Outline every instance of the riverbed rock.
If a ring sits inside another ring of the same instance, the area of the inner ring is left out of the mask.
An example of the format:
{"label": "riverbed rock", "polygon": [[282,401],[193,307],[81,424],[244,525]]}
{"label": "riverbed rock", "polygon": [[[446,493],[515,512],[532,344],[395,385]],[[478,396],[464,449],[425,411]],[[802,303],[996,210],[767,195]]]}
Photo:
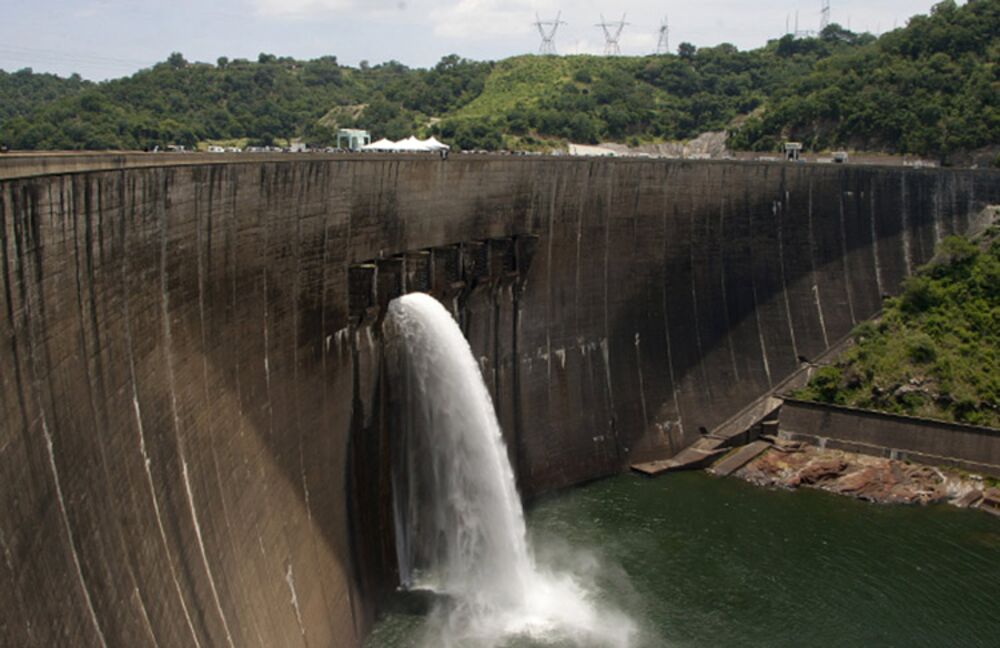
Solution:
{"label": "riverbed rock", "polygon": [[[774,447],[752,461],[735,474],[739,477],[758,485],[789,488],[810,487],[878,503],[907,504],[927,504],[950,501],[965,507],[980,499],[982,495],[968,495],[972,492],[981,493],[981,481],[953,472],[945,473],[935,467],[909,463],[902,461],[807,446],[793,453]],[[1000,491],[997,495],[997,510],[1000,511]]]}
{"label": "riverbed rock", "polygon": [[978,489],[970,489],[963,495],[954,500],[954,505],[960,508],[968,508],[975,505],[982,499],[983,495],[982,491]]}
{"label": "riverbed rock", "polygon": [[793,487],[814,484],[840,476],[849,465],[842,457],[821,457],[813,460],[787,480],[787,485]]}
{"label": "riverbed rock", "polygon": [[891,473],[888,474],[874,466],[868,466],[841,476],[829,486],[828,490],[838,493],[852,495],[859,498],[874,501],[879,501],[885,498],[896,483]]}

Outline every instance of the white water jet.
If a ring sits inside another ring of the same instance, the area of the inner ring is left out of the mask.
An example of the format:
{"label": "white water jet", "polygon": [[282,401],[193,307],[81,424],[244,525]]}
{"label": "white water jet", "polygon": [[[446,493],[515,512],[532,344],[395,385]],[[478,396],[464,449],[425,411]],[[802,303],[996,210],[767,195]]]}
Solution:
{"label": "white water jet", "polygon": [[400,435],[394,441],[393,484],[398,557],[403,588],[434,590],[447,601],[434,615],[439,625],[432,642],[443,645],[494,646],[514,638],[589,646],[630,646],[636,633],[635,623],[620,613],[600,609],[584,585],[570,574],[549,572],[536,565],[527,541],[523,511],[493,405],[467,341],[449,312],[432,296],[413,292],[391,302],[386,327],[390,366],[398,372],[399,380],[393,383]]}

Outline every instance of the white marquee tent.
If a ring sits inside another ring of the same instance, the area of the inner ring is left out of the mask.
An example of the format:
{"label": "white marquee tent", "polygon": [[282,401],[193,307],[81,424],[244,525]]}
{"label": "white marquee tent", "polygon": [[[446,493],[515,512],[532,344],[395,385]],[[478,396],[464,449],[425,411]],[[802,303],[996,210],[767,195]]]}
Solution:
{"label": "white marquee tent", "polygon": [[432,136],[428,139],[421,142],[426,146],[427,146],[432,150],[438,151],[441,150],[447,150],[451,147],[439,141]]}
{"label": "white marquee tent", "polygon": [[409,138],[395,142],[384,138],[371,144],[364,146],[362,150],[366,151],[385,152],[438,152],[444,150],[449,150],[449,146],[432,137],[426,140],[420,140],[411,135]]}
{"label": "white marquee tent", "polygon": [[428,152],[430,149],[425,146],[422,142],[413,136],[408,137],[410,138],[396,142],[396,150],[407,152]]}
{"label": "white marquee tent", "polygon": [[391,151],[395,150],[396,144],[390,140],[384,138],[362,147],[362,150],[367,151]]}

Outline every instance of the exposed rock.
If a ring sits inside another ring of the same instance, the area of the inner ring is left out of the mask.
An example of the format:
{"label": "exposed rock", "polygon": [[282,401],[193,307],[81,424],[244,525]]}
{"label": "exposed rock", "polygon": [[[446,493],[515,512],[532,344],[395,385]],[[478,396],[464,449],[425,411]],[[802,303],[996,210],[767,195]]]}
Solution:
{"label": "exposed rock", "polygon": [[954,505],[960,508],[966,508],[973,506],[981,500],[983,496],[982,491],[977,489],[971,489],[963,495],[957,498],[953,502]]}
{"label": "exposed rock", "polygon": [[[927,504],[939,502],[951,502],[966,508],[982,498],[980,480],[955,473],[945,473],[936,468],[899,461],[807,446],[796,451],[774,447],[734,474],[757,485],[778,486],[787,488],[810,487],[878,503]],[[1000,512],[1000,490],[996,493],[997,509]]]}
{"label": "exposed rock", "polygon": [[863,499],[877,500],[879,495],[884,495],[887,490],[896,483],[889,474],[890,480],[885,480],[886,475],[874,467],[869,466],[842,476],[829,486],[831,491],[846,494],[850,494]]}
{"label": "exposed rock", "polygon": [[813,460],[786,481],[786,485],[794,487],[802,485],[816,484],[820,482],[840,476],[848,466],[847,462],[838,457],[821,457]]}
{"label": "exposed rock", "polygon": [[700,134],[694,139],[683,141],[674,141],[655,144],[647,144],[631,147],[621,143],[605,142],[600,144],[600,148],[614,152],[620,155],[650,155],[660,157],[705,159],[710,158],[722,158],[728,156],[730,152],[726,146],[727,135],[726,131],[711,131]]}

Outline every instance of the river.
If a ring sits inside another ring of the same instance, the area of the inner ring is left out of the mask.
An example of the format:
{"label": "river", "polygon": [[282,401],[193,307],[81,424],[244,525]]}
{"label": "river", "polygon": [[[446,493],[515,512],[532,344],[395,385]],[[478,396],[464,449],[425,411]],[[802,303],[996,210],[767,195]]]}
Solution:
{"label": "river", "polygon": [[[538,564],[577,575],[600,605],[623,611],[640,627],[636,646],[1000,646],[1000,520],[981,512],[938,506],[927,508],[875,505],[816,491],[773,491],[700,473],[682,473],[651,480],[626,474],[541,498],[527,507],[528,534]],[[366,645],[373,647],[423,646],[428,643],[426,614],[398,604],[380,620]],[[514,638],[502,646],[552,645]]]}

